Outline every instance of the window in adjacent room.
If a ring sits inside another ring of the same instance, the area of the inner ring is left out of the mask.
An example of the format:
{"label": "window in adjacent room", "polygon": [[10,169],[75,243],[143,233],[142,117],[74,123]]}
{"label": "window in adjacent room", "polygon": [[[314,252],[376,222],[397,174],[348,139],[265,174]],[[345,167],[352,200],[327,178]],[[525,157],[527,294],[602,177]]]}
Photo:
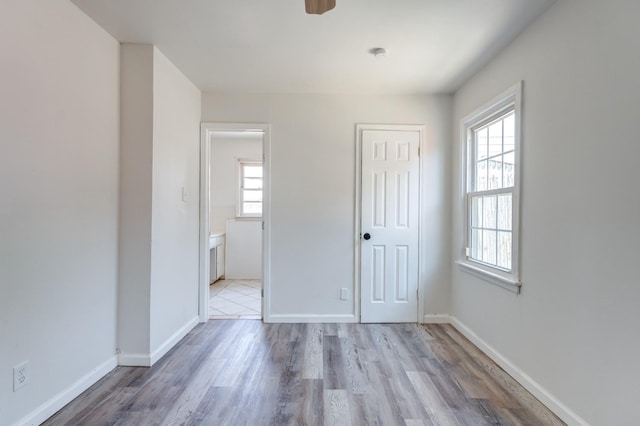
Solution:
{"label": "window in adjacent room", "polygon": [[239,177],[238,200],[238,217],[262,217],[263,185],[263,167],[262,162],[256,161],[239,160]]}
{"label": "window in adjacent room", "polygon": [[521,84],[518,84],[501,96],[464,120],[462,126],[466,171],[464,200],[465,206],[465,236],[463,258],[459,263],[463,269],[490,281],[515,291],[519,291],[518,267],[519,179]]}

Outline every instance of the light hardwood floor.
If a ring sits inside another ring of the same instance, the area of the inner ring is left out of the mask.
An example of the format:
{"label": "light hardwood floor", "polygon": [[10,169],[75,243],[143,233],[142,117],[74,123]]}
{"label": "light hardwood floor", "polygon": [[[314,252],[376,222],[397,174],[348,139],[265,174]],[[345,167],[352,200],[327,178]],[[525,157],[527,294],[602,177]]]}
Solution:
{"label": "light hardwood floor", "polygon": [[120,366],[47,421],[46,425],[385,425],[562,425],[561,421],[450,325],[383,324],[266,324],[253,320],[211,321],[194,329],[177,346],[151,369]]}

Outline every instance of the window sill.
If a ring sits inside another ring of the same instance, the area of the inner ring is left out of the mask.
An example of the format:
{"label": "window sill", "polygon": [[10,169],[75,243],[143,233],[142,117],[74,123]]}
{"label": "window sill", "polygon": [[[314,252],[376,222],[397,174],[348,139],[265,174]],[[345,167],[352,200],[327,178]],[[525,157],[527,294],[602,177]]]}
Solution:
{"label": "window sill", "polygon": [[470,262],[462,260],[455,261],[461,270],[485,281],[503,288],[514,293],[519,294],[523,283],[487,270]]}

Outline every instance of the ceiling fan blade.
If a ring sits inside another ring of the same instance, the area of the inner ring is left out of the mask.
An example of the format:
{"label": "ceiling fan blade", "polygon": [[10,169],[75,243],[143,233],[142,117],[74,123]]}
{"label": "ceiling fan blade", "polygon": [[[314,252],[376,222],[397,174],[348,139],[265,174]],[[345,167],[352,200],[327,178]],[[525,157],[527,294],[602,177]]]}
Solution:
{"label": "ceiling fan blade", "polygon": [[311,14],[316,14],[320,15],[334,8],[336,4],[336,0],[305,0],[305,5],[306,13]]}

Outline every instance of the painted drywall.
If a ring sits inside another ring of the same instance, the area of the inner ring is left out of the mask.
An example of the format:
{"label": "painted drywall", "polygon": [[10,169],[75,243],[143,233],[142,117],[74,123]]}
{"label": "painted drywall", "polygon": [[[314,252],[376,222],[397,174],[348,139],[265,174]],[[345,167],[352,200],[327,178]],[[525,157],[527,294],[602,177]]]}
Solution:
{"label": "painted drywall", "polygon": [[152,353],[160,348],[175,333],[193,320],[198,315],[199,221],[199,168],[201,99],[199,90],[158,50],[154,48],[153,65],[153,165],[151,247],[151,328],[150,345]]}
{"label": "painted drywall", "polygon": [[225,279],[251,279],[256,280],[262,278],[262,220],[252,220],[236,219],[228,219],[226,225],[225,270]]}
{"label": "painted drywall", "polygon": [[[431,313],[448,313],[450,260],[449,247],[449,180],[450,98],[446,96],[367,96],[345,95],[243,95],[203,94],[203,122],[262,122],[271,124],[271,277],[271,298],[270,315],[274,321],[291,319],[315,321],[325,318],[355,319],[354,289],[355,127],[357,123],[426,124],[426,149],[422,156],[425,173],[423,233],[426,243],[426,252],[422,254],[425,265],[425,311]],[[349,301],[339,300],[341,287],[349,289]]]}
{"label": "painted drywall", "polygon": [[[0,142],[2,149],[0,160],[0,324],[0,425],[26,421],[38,423],[89,385],[82,378],[115,362],[117,268],[119,105],[119,44],[67,0],[22,0],[0,2]],[[14,393],[12,389],[12,367],[25,360],[29,361],[30,383]]]}
{"label": "painted drywall", "polygon": [[238,132],[239,136],[214,135],[211,142],[210,158],[211,166],[210,178],[211,182],[210,199],[210,228],[212,233],[225,232],[227,219],[235,218],[237,213],[238,181],[238,160],[247,160],[262,161],[262,135],[244,136]]}
{"label": "painted drywall", "polygon": [[150,306],[151,250],[152,188],[153,110],[153,69],[154,53],[153,46],[147,45],[124,43],[121,48],[120,122],[121,126],[120,170],[119,269],[118,312],[118,351],[123,354],[148,354],[150,350]]}
{"label": "painted drywall", "polygon": [[122,48],[121,138],[122,144],[121,169],[121,230],[120,247],[121,259],[119,292],[118,343],[121,365],[150,365],[171,347],[195,323],[198,312],[198,303],[199,155],[200,91],[153,45],[123,43]]}
{"label": "painted drywall", "polygon": [[[639,86],[637,80],[640,70],[640,28],[636,23],[640,12],[640,3],[632,1],[560,0],[499,56],[460,89],[454,100],[454,132],[457,136],[460,119],[520,79],[524,81],[521,246],[522,294],[515,295],[452,267],[452,312],[458,319],[574,413],[592,425],[639,425],[640,415],[636,408],[637,380],[640,375],[640,341],[635,337],[640,320],[638,275],[632,266],[638,257],[640,203],[638,159],[640,155]],[[454,256],[460,255],[462,236],[461,204],[454,198]],[[460,188],[460,140],[454,137],[453,176],[454,188]]]}

